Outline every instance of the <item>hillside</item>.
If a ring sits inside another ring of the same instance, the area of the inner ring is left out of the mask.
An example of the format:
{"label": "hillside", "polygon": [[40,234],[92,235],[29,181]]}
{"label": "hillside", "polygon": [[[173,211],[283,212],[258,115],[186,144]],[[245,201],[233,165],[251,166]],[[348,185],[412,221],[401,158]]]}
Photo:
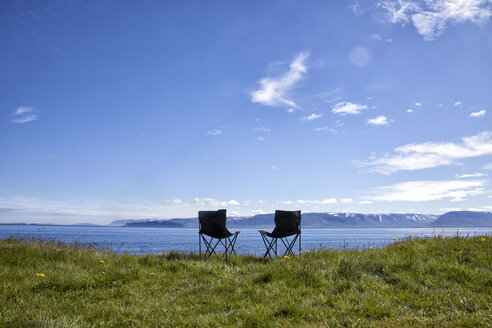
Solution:
{"label": "hillside", "polygon": [[254,256],[232,256],[228,262],[215,256],[205,261],[195,254],[168,253],[156,255],[116,255],[82,247],[81,244],[68,245],[52,241],[27,241],[12,239],[0,241],[0,269],[2,280],[0,287],[0,327],[356,327],[492,327],[492,297],[490,269],[492,265],[492,243],[489,236],[469,238],[444,238],[437,236],[429,239],[417,239],[394,243],[387,248],[348,251],[338,250],[315,250],[287,258],[282,257],[264,261]]}
{"label": "hillside", "polygon": [[436,227],[492,227],[492,213],[488,212],[482,212],[460,211],[452,211],[444,214],[431,223],[431,226]]}

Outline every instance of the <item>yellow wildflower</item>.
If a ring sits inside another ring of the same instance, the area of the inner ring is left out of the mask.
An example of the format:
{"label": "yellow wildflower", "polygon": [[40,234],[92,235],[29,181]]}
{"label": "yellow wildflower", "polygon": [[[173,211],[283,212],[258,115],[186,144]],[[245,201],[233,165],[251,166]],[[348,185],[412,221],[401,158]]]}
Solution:
{"label": "yellow wildflower", "polygon": [[372,249],[376,248],[373,246],[368,247],[371,249]]}
{"label": "yellow wildflower", "polygon": [[98,261],[103,264],[106,263],[102,260]]}
{"label": "yellow wildflower", "polygon": [[299,251],[299,254],[302,254],[302,251]]}
{"label": "yellow wildflower", "polygon": [[311,251],[308,249],[305,251],[308,253]]}
{"label": "yellow wildflower", "polygon": [[393,237],[393,240],[397,240],[397,238],[395,237]]}
{"label": "yellow wildflower", "polygon": [[285,255],[284,258],[285,259],[289,259],[289,256]]}
{"label": "yellow wildflower", "polygon": [[485,241],[486,240],[483,236],[481,239],[481,241]]}
{"label": "yellow wildflower", "polygon": [[37,273],[36,276],[45,277],[45,274],[41,273]]}

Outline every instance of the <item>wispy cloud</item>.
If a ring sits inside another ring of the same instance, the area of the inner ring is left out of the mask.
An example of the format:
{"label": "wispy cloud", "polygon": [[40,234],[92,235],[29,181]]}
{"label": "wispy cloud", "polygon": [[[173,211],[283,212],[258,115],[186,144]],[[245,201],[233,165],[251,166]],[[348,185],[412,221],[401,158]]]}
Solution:
{"label": "wispy cloud", "polygon": [[374,189],[369,196],[363,197],[369,200],[376,201],[410,201],[414,202],[419,201],[435,201],[440,200],[463,201],[468,197],[483,194],[486,181],[480,180],[450,180],[448,181],[411,181],[399,183],[392,185],[379,187]]}
{"label": "wispy cloud", "polygon": [[214,129],[209,131],[208,130],[207,135],[211,135],[214,136],[219,135],[223,133],[223,130],[219,129]]}
{"label": "wispy cloud", "polygon": [[26,123],[37,120],[38,118],[39,117],[35,114],[31,114],[33,115],[30,115],[18,118],[11,119],[11,122],[20,124],[25,123]]}
{"label": "wispy cloud", "polygon": [[458,101],[453,104],[455,107],[462,105],[461,104],[463,103],[460,101]]}
{"label": "wispy cloud", "polygon": [[337,133],[337,130],[333,128],[330,128],[326,126],[322,127],[314,128],[313,131],[316,132],[320,132],[324,131],[329,132],[334,134]]}
{"label": "wispy cloud", "polygon": [[416,102],[414,105],[418,107],[421,107],[423,105],[419,102]]}
{"label": "wispy cloud", "polygon": [[377,34],[372,34],[370,37],[371,40],[378,41],[392,42],[393,40],[389,38],[384,37],[383,35],[379,34],[375,33]]}
{"label": "wispy cloud", "polygon": [[485,176],[485,174],[478,172],[470,174],[468,174],[456,175],[456,178],[476,178]]}
{"label": "wispy cloud", "polygon": [[481,117],[485,115],[486,114],[486,110],[482,110],[477,112],[473,112],[468,116],[473,117]]}
{"label": "wispy cloud", "polygon": [[19,107],[15,110],[13,115],[16,116],[26,113],[32,112],[33,110],[33,108],[31,107],[30,107],[23,106]]}
{"label": "wispy cloud", "polygon": [[415,111],[412,109],[407,109],[406,113],[407,112],[408,113],[412,113]]}
{"label": "wispy cloud", "polygon": [[292,100],[288,99],[288,93],[294,86],[297,82],[301,80],[303,76],[307,71],[307,67],[304,63],[309,56],[309,52],[305,51],[297,56],[290,65],[290,70],[282,76],[274,78],[275,77],[268,77],[264,78],[259,81],[260,87],[259,89],[252,92],[251,97],[252,102],[259,103],[270,106],[281,105],[286,105],[292,108],[298,108],[297,104]]}
{"label": "wispy cloud", "polygon": [[217,127],[219,128],[213,129],[211,130],[206,133],[207,135],[216,136],[222,134],[227,127],[229,126],[228,124],[224,124],[224,125]]}
{"label": "wispy cloud", "polygon": [[309,121],[317,120],[318,119],[324,115],[322,114],[316,114],[314,113],[308,116],[303,117],[302,120]]}
{"label": "wispy cloud", "polygon": [[348,102],[344,101],[346,102],[340,102],[335,105],[332,109],[332,113],[340,115],[349,115],[347,114],[353,115],[360,114],[363,110],[367,110],[368,106],[360,104]]}
{"label": "wispy cloud", "polygon": [[479,25],[485,24],[489,19],[492,14],[491,1],[487,0],[432,0],[418,1],[412,0],[408,1],[404,0],[378,0],[378,6],[386,11],[388,21],[395,23],[400,23],[404,24],[410,22],[416,27],[419,34],[423,36],[424,40],[429,41],[434,39],[443,33],[449,24],[455,24],[469,22]]}
{"label": "wispy cloud", "polygon": [[354,47],[349,54],[348,59],[350,63],[356,66],[365,66],[369,63],[371,58],[368,49],[364,47]]}
{"label": "wispy cloud", "polygon": [[287,205],[304,205],[309,204],[320,205],[324,205],[337,203],[337,202],[336,198],[325,198],[327,199],[319,200],[301,200],[289,201],[291,200],[285,201],[281,201],[282,204]]}
{"label": "wispy cloud", "polygon": [[416,170],[454,164],[459,159],[475,157],[492,154],[492,132],[483,132],[473,136],[462,138],[462,143],[454,143],[450,142],[444,143],[429,142],[417,144],[408,144],[394,149],[395,154],[381,158],[371,158],[366,162],[354,162],[358,167],[370,167],[370,171],[386,174],[404,170]]}
{"label": "wispy cloud", "polygon": [[389,125],[389,122],[386,116],[382,115],[381,115],[374,118],[368,120],[367,123],[367,124],[374,125]]}
{"label": "wispy cloud", "polygon": [[272,131],[270,129],[263,126],[259,127],[256,127],[252,129],[253,131],[264,132],[268,132]]}
{"label": "wispy cloud", "polygon": [[22,124],[37,120],[38,119],[38,115],[34,113],[33,114],[34,108],[32,107],[21,106],[16,109],[12,115],[13,117],[11,120],[12,123]]}

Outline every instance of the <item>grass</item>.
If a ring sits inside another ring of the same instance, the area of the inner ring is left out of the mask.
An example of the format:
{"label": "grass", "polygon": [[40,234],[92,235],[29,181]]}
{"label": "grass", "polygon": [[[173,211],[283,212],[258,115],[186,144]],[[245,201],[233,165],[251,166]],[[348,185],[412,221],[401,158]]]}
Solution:
{"label": "grass", "polygon": [[460,237],[446,238],[437,236],[429,239],[411,239],[395,243],[383,249],[322,251],[313,251],[286,259],[282,257],[265,261],[253,256],[235,256],[227,262],[215,257],[203,261],[196,255],[172,252],[159,255],[119,255],[76,244],[69,245],[53,241],[7,239],[0,242],[0,327],[295,327],[299,326],[312,327],[492,327],[492,241],[490,236],[467,238]]}

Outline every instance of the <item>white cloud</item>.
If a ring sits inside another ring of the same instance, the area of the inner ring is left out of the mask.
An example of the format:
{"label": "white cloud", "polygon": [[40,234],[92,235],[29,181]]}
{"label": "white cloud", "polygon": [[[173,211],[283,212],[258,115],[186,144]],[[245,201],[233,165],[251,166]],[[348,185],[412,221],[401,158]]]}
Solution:
{"label": "white cloud", "polygon": [[251,212],[253,215],[257,215],[263,214],[267,213],[265,212],[261,209],[256,209],[258,210],[254,210]]}
{"label": "white cloud", "polygon": [[382,35],[378,34],[373,34],[369,37],[373,40],[381,41],[383,39]]}
{"label": "white cloud", "polygon": [[455,108],[456,107],[461,105],[463,103],[460,101],[458,101],[454,103]]}
{"label": "white cloud", "polygon": [[389,122],[386,116],[382,115],[381,115],[374,118],[368,120],[367,123],[367,124],[376,125],[389,125]]}
{"label": "white cloud", "polygon": [[417,29],[418,33],[422,35],[424,40],[428,41],[432,40],[441,35],[449,24],[453,24],[469,22],[476,24],[480,26],[486,23],[492,14],[491,4],[491,0],[428,0],[422,1],[408,0],[379,0],[378,6],[386,10],[387,14],[387,20],[394,23],[404,23],[412,22]]}
{"label": "white cloud", "polygon": [[370,61],[370,56],[369,52],[367,48],[361,47],[356,47],[351,50],[351,51],[348,58],[350,62],[351,63],[356,66],[366,66]]}
{"label": "white cloud", "polygon": [[354,115],[359,114],[362,112],[360,111],[367,110],[368,106],[360,104],[347,102],[338,102],[332,109],[332,113],[340,115],[345,115],[350,114]]}
{"label": "white cloud", "polygon": [[482,168],[488,170],[492,170],[492,162],[487,164]]}
{"label": "white cloud", "polygon": [[285,74],[280,77],[275,78],[267,77],[260,80],[260,87],[258,90],[251,92],[252,102],[271,106],[280,105],[286,105],[292,108],[298,108],[297,104],[294,101],[287,99],[288,92],[293,88],[296,83],[302,79],[303,74],[307,72],[307,66],[305,65],[305,61],[309,56],[309,52],[305,51],[297,56],[290,65],[290,70]]}
{"label": "white cloud", "polygon": [[264,132],[268,132],[272,131],[268,128],[261,126],[263,127],[256,127],[252,129],[254,131]]}
{"label": "white cloud", "polygon": [[371,204],[374,202],[366,200],[365,201],[361,201],[358,203],[364,205],[367,204]]}
{"label": "white cloud", "polygon": [[223,131],[220,129],[215,129],[210,131],[209,132],[208,130],[207,135],[213,135],[213,136],[222,134]]}
{"label": "white cloud", "polygon": [[171,200],[165,200],[165,203],[170,204],[183,204],[183,201],[180,199],[173,199]]}
{"label": "white cloud", "polygon": [[412,109],[407,109],[406,113],[407,112],[408,113],[412,113],[415,111]]}
{"label": "white cloud", "polygon": [[340,199],[340,202],[343,203],[352,203],[353,201],[353,199],[349,198],[344,198]]}
{"label": "white cloud", "polygon": [[419,102],[417,102],[416,101],[415,106],[419,107],[423,105]]}
{"label": "white cloud", "polygon": [[[185,201],[178,198],[152,202],[145,200],[124,200],[113,202],[103,202],[95,200],[85,201],[53,201],[29,198],[16,197],[14,198],[0,198],[0,209],[4,222],[17,222],[21,221],[30,222],[62,223],[66,224],[73,223],[87,222],[103,224],[108,223],[108,218],[133,219],[141,219],[156,218],[163,219],[179,217],[196,217],[197,210],[203,210],[232,207],[236,208],[241,207],[240,202],[233,200],[224,201],[211,198],[195,198],[191,200]],[[33,217],[33,221],[28,221]]]}
{"label": "white cloud", "polygon": [[372,191],[372,195],[364,197],[369,200],[378,201],[434,201],[439,200],[464,201],[466,197],[478,195],[484,192],[483,186],[485,185],[485,181],[481,180],[451,180],[449,181],[410,181],[387,186],[378,187]]}
{"label": "white cloud", "polygon": [[377,34],[372,34],[370,37],[371,40],[378,41],[392,42],[393,40],[389,38],[386,38],[380,34],[375,33]]}
{"label": "white cloud", "polygon": [[16,116],[26,113],[32,112],[33,110],[33,108],[31,107],[30,107],[23,106],[19,107],[15,110],[13,115]]}
{"label": "white cloud", "polygon": [[442,108],[443,106],[443,104],[438,104],[437,106],[438,108]]}
{"label": "white cloud", "polygon": [[319,200],[299,200],[291,201],[289,200],[285,201],[281,201],[282,204],[287,205],[304,205],[309,204],[318,205],[322,205],[333,204],[337,202],[338,201],[334,198],[325,198],[327,199]]}
{"label": "white cloud", "polygon": [[468,116],[473,117],[481,117],[485,115],[486,114],[486,110],[482,110],[477,112],[473,112]]}
{"label": "white cloud", "polygon": [[295,108],[291,107],[293,108],[290,108],[286,111],[289,113],[293,113],[295,110]]}
{"label": "white cloud", "polygon": [[275,171],[279,169],[278,166],[274,165],[271,166],[272,170],[274,170]]}
{"label": "white cloud", "polygon": [[463,158],[469,158],[492,154],[492,131],[490,132],[483,132],[473,136],[462,138],[462,144],[449,142],[445,143],[428,142],[417,144],[408,144],[394,149],[396,154],[381,158],[370,158],[370,161],[365,163],[359,162],[354,163],[360,167],[370,167],[372,171],[387,174],[403,170],[416,170],[441,166],[444,165],[450,165]]}
{"label": "white cloud", "polygon": [[314,128],[313,131],[316,132],[322,132],[324,131],[329,132],[333,134],[335,134],[339,132],[336,129],[332,128],[331,128],[324,126],[325,127]]}
{"label": "white cloud", "polygon": [[303,120],[307,121],[311,121],[316,120],[323,116],[323,114],[316,114],[314,113],[308,116],[303,117]]}
{"label": "white cloud", "polygon": [[14,123],[21,124],[26,123],[37,120],[38,118],[37,114],[33,113],[34,109],[35,108],[31,107],[21,106],[16,109],[12,115],[15,117],[11,119],[11,122]]}
{"label": "white cloud", "polygon": [[481,177],[485,176],[485,174],[478,172],[470,174],[468,174],[456,175],[456,178],[474,178]]}
{"label": "white cloud", "polygon": [[256,138],[257,143],[258,142],[261,142],[265,140],[265,138],[260,136]]}
{"label": "white cloud", "polygon": [[22,116],[24,117],[17,118],[10,120],[14,123],[16,123],[21,124],[26,123],[37,120],[38,118],[39,117],[35,114],[31,114],[33,115]]}

